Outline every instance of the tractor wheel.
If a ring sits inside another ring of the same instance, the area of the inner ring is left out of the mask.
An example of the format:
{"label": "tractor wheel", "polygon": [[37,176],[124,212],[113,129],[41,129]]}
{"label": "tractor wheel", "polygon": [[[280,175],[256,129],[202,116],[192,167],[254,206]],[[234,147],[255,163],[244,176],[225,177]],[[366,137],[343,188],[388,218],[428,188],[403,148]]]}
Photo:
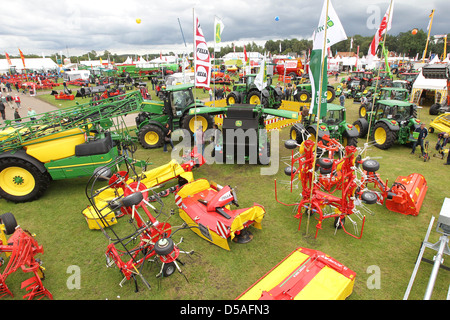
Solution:
{"label": "tractor wheel", "polygon": [[232,92],[228,94],[226,99],[227,105],[232,105],[238,103],[240,103],[240,100],[238,94],[236,92]]}
{"label": "tractor wheel", "polygon": [[143,148],[148,149],[158,148],[162,146],[163,146],[164,137],[164,133],[162,129],[159,127],[155,125],[148,124],[141,128],[138,135],[140,144],[141,144]]}
{"label": "tractor wheel", "polygon": [[307,91],[303,90],[297,93],[298,97],[298,101],[304,103],[309,102],[311,99],[311,94]]}
{"label": "tractor wheel", "polygon": [[199,124],[201,124],[203,128],[203,132],[204,132],[208,129],[212,128],[214,124],[214,119],[211,115],[207,114],[203,114],[197,115],[193,114],[195,115],[186,115],[182,120],[181,125],[182,129],[188,130],[191,136],[192,136],[196,130]]}
{"label": "tractor wheel", "polygon": [[336,94],[334,88],[330,86],[328,86],[327,89],[327,94],[326,92],[327,98],[327,103],[332,103],[334,100],[336,96]]}
{"label": "tractor wheel", "polygon": [[396,134],[394,131],[390,130],[388,126],[383,122],[377,122],[374,127],[373,138],[375,142],[375,146],[380,149],[388,149],[395,143],[396,139]]}
{"label": "tractor wheel", "polygon": [[290,130],[290,139],[294,140],[299,144],[301,144],[303,142],[304,138],[302,134],[296,126],[292,126]]}
{"label": "tractor wheel", "polygon": [[357,129],[359,133],[358,137],[361,138],[365,137],[368,131],[368,126],[363,125],[363,124],[360,120],[356,120],[353,124],[353,126]]}
{"label": "tractor wheel", "polygon": [[344,147],[347,146],[353,146],[357,147],[357,143],[358,143],[357,137],[351,137],[351,138],[347,136],[343,136],[342,139],[343,139],[342,144]]}
{"label": "tractor wheel", "polygon": [[42,172],[33,164],[23,159],[11,158],[0,159],[0,196],[5,199],[16,203],[30,201],[40,198],[48,187],[51,178],[48,172]]}
{"label": "tractor wheel", "polygon": [[250,104],[255,105],[260,105],[264,103],[262,103],[263,99],[261,99],[261,93],[254,91],[252,92],[250,92],[247,98],[247,102]]}
{"label": "tractor wheel", "polygon": [[361,105],[359,109],[359,117],[362,118],[367,118],[367,112],[372,110],[372,108],[371,104],[367,105]]}
{"label": "tractor wheel", "polygon": [[440,104],[432,104],[434,105],[430,106],[429,113],[431,115],[437,115],[439,114]]}
{"label": "tractor wheel", "polygon": [[17,228],[17,223],[15,218],[13,214],[9,212],[3,213],[5,214],[0,215],[0,224],[3,224],[5,228],[5,233],[6,235],[10,235],[13,233],[14,233],[16,226]]}

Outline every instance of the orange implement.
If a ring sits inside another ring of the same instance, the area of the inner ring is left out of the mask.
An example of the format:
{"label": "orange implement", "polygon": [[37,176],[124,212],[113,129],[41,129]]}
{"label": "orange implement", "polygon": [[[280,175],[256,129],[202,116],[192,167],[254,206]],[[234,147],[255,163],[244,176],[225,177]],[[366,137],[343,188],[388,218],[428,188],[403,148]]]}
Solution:
{"label": "orange implement", "polygon": [[399,176],[393,185],[390,191],[393,195],[386,200],[386,206],[388,210],[403,214],[416,216],[418,215],[428,188],[427,183],[423,175],[417,173],[413,173],[405,177]]}

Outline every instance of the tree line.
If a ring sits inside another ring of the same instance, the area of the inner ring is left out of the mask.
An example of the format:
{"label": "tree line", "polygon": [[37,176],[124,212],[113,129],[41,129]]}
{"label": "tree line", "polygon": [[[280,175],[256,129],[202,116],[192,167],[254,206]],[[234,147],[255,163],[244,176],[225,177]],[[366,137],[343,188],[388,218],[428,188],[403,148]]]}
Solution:
{"label": "tree line", "polygon": [[[418,54],[420,60],[425,47],[427,38],[427,32],[420,29],[416,34],[412,34],[412,30],[394,35],[387,34],[385,40],[385,48],[390,52],[402,56],[413,58]],[[245,44],[245,48],[247,52],[256,52],[274,55],[278,54],[302,57],[308,54],[313,44],[311,39],[295,39],[273,40],[267,40],[263,46],[252,42]],[[349,39],[339,42],[331,47],[331,52],[333,56],[338,52],[357,52],[359,45],[359,57],[366,55],[374,36],[367,36],[355,35],[347,37]],[[105,61],[109,59],[117,63],[123,63],[129,57],[137,58],[135,54],[125,54],[119,55],[106,50],[102,53],[97,53],[94,49],[79,56],[71,56],[71,62],[75,63],[80,61],[93,60],[97,60],[101,58]],[[444,43],[443,39],[436,39],[431,35],[427,50],[427,56],[431,53],[438,54],[441,58],[444,51]],[[220,58],[231,52],[244,52],[244,45],[236,47],[233,43],[220,47],[220,51],[215,54],[215,58]],[[64,59],[68,56],[60,53],[55,53],[47,57],[56,62],[60,59]],[[144,54],[143,57],[149,60],[159,57],[160,54]],[[34,54],[23,54],[27,58],[40,58],[41,56]],[[20,58],[19,53],[15,56],[10,54],[10,58]],[[175,55],[172,51],[162,55]],[[0,58],[5,59],[5,55],[0,54]],[[209,48],[211,54],[213,51],[213,47]],[[351,40],[353,37],[353,42],[351,47]]]}

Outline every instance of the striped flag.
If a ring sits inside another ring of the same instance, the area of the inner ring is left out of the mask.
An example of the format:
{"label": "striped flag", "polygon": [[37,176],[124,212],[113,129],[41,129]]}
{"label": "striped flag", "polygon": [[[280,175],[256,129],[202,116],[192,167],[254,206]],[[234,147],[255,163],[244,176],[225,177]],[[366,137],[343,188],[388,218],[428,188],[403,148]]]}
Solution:
{"label": "striped flag", "polygon": [[200,25],[199,20],[194,11],[194,24],[195,28],[194,39],[194,54],[195,86],[200,87],[210,87],[211,67],[211,63],[210,56],[207,44]]}
{"label": "striped flag", "polygon": [[25,63],[25,58],[21,50],[19,48],[20,56],[21,58],[23,63],[24,69],[26,68]]}
{"label": "striped flag", "polygon": [[5,52],[5,56],[7,61],[10,66],[12,65],[12,63],[10,59],[9,54]]}

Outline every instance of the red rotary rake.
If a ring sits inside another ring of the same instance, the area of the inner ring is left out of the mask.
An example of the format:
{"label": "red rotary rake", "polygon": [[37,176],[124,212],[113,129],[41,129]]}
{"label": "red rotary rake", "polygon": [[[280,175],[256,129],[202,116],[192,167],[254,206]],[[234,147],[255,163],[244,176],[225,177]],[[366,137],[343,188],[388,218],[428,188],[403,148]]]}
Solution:
{"label": "red rotary rake", "polygon": [[[104,173],[111,172],[109,167],[105,167],[91,177],[86,189],[86,194],[101,223],[99,225],[103,233],[110,242],[105,253],[107,267],[117,266],[124,277],[120,283],[121,287],[126,280],[134,280],[137,293],[138,289],[136,277],[140,277],[147,288],[152,288],[141,272],[146,262],[153,262],[160,265],[160,270],[156,277],[168,277],[178,270],[183,275],[180,266],[185,264],[179,260],[180,253],[191,257],[194,251],[184,251],[179,248],[182,238],[176,244],[172,238],[175,232],[186,227],[185,225],[174,227],[167,221],[174,214],[173,210],[168,214],[163,211],[164,203],[160,198],[178,190],[179,185],[169,188],[168,192],[156,193],[152,190],[162,186],[158,185],[149,189],[145,184],[145,169],[140,175],[136,172],[134,166],[123,159],[119,159],[110,165],[115,166],[124,161],[127,169],[120,171],[108,178],[108,185],[100,188],[95,188],[98,182],[102,180]],[[111,211],[119,213],[118,217],[128,217],[129,221],[133,226],[133,232],[121,238],[115,231],[106,217],[102,215],[102,211]],[[96,201],[97,197],[105,190],[111,190],[116,196],[106,201]],[[183,165],[184,170],[189,170],[198,165],[199,161],[191,159]],[[185,182],[180,176],[179,183]],[[103,208],[99,203],[107,203]],[[161,206],[159,210],[153,204]],[[200,163],[204,162],[200,159]]]}
{"label": "red rotary rake", "polygon": [[[52,295],[44,286],[42,282],[44,278],[44,269],[41,265],[41,261],[34,256],[43,252],[43,247],[39,245],[33,236],[27,231],[20,228],[17,224],[13,214],[8,212],[4,214],[0,215],[0,267],[6,262],[1,256],[2,252],[9,259],[4,270],[0,274],[0,298],[9,295],[13,298],[13,294],[6,284],[6,280],[9,276],[20,268],[26,273],[32,273],[32,277],[22,282],[21,288],[29,292],[22,297],[31,300],[37,297],[41,298],[46,297],[53,299]],[[11,234],[8,240],[5,236]]]}
{"label": "red rotary rake", "polygon": [[[290,183],[292,192],[293,181],[298,178],[302,185],[301,201],[292,205],[297,206],[296,218],[300,218],[298,230],[301,226],[303,214],[311,215],[318,213],[315,238],[322,227],[324,219],[334,218],[336,230],[342,228],[346,234],[358,239],[362,237],[366,217],[355,207],[362,204],[361,200],[368,205],[376,202],[376,195],[370,191],[361,191],[360,185],[357,178],[357,170],[358,148],[351,146],[344,147],[335,139],[326,136],[316,144],[313,140],[305,140],[300,147],[298,153],[294,154],[294,149],[300,146],[293,140],[288,140],[285,144],[286,148],[292,149],[291,165],[285,169],[285,173],[291,178]],[[356,234],[349,233],[344,227],[345,217],[351,221]],[[359,233],[356,227],[357,223],[350,218],[351,214],[356,214],[362,222],[361,230]],[[316,145],[322,151],[322,155],[327,153],[328,157],[315,158],[315,149]],[[277,189],[275,180],[275,195],[277,202],[288,205],[279,201],[277,197]],[[339,159],[333,159],[338,152],[344,155]]]}

